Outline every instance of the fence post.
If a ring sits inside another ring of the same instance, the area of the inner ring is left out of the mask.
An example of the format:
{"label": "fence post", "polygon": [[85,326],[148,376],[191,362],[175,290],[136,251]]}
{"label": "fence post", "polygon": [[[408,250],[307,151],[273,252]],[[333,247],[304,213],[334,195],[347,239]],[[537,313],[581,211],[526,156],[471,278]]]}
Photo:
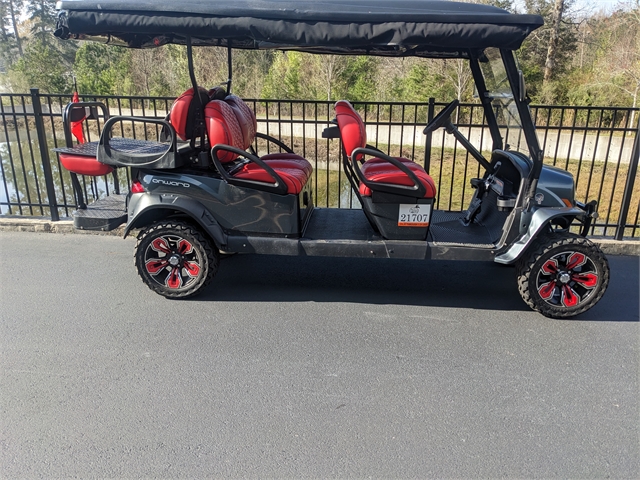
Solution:
{"label": "fence post", "polygon": [[627,222],[630,205],[632,197],[636,174],[640,157],[640,117],[636,131],[636,135],[632,151],[628,173],[618,222],[618,225],[615,237],[616,240],[622,240]]}
{"label": "fence post", "polygon": [[42,109],[38,87],[30,89],[35,122],[43,169],[51,217],[52,221],[59,221],[59,216],[56,195],[50,161],[49,153],[44,124],[42,116]]}
{"label": "fence post", "polygon": [[[429,173],[430,167],[430,163],[432,143],[432,132],[429,132],[426,136],[425,143],[424,166],[426,172]],[[433,120],[434,116],[435,98],[431,97],[428,102],[428,107],[427,124]]]}

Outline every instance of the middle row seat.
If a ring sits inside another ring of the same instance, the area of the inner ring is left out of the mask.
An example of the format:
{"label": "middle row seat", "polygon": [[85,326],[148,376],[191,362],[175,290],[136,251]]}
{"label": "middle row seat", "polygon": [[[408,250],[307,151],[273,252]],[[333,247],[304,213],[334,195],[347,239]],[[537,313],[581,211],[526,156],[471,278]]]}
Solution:
{"label": "middle row seat", "polygon": [[[358,189],[361,196],[369,198],[372,194],[372,188],[390,187],[412,187],[416,185],[412,179],[404,172],[385,158],[374,157],[365,161],[364,153],[352,155],[356,149],[368,147],[367,142],[366,128],[363,120],[348,101],[342,100],[335,103],[336,118],[339,128],[344,150],[348,159],[361,164],[358,168],[368,184],[361,180]],[[427,199],[435,198],[436,194],[435,183],[423,167],[409,159],[402,157],[392,157],[403,165],[416,176],[416,180],[420,183],[424,193],[423,197]],[[411,195],[405,190],[400,189],[396,192],[401,195]]]}
{"label": "middle row seat", "polygon": [[[257,122],[254,112],[238,96],[230,95],[223,100],[211,100],[205,107],[205,124],[211,146],[221,148],[217,150],[217,158],[223,166],[236,162],[239,158],[244,158],[246,162],[234,166],[225,172],[233,178],[270,186],[276,184],[277,180],[261,165],[255,161],[249,153],[241,155],[238,150],[245,151],[251,147],[257,135]],[[272,169],[280,178],[286,186],[286,194],[300,194],[310,177],[313,169],[309,161],[298,155],[290,152],[283,152],[264,155],[257,159]],[[226,145],[237,150],[225,149]]]}

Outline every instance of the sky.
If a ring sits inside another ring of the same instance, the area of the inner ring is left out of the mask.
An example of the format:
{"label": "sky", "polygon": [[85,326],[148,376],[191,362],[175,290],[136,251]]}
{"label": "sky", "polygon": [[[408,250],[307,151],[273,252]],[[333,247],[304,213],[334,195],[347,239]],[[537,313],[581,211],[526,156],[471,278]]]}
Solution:
{"label": "sky", "polygon": [[608,11],[612,10],[615,6],[619,3],[618,0],[575,0],[575,6],[580,9],[584,9],[587,11],[599,11],[600,9],[604,9]]}
{"label": "sky", "polygon": [[619,2],[616,0],[577,0],[576,5],[580,7],[587,8],[595,10],[598,10],[602,8],[610,10]]}

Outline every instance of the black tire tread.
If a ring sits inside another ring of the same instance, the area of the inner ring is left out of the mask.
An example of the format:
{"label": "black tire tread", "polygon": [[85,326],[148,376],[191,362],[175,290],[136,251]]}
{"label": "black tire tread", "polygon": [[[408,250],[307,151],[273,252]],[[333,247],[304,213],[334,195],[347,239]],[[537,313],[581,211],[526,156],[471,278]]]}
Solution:
{"label": "black tire tread", "polygon": [[[530,308],[550,318],[567,318],[583,313],[595,305],[603,296],[608,286],[610,274],[608,260],[599,247],[589,240],[576,234],[568,232],[560,232],[558,233],[546,233],[538,236],[522,258],[516,262],[516,269],[518,288],[521,297]],[[529,286],[531,275],[536,273],[533,270],[534,265],[539,258],[547,252],[558,247],[571,245],[585,247],[589,252],[589,257],[595,262],[599,262],[604,266],[602,282],[598,292],[588,302],[576,309],[566,310],[556,309],[544,302],[537,304],[532,297]]]}
{"label": "black tire tread", "polygon": [[[220,261],[220,255],[217,248],[211,244],[210,240],[197,228],[191,224],[180,221],[172,221],[164,220],[156,223],[140,231],[134,251],[134,263],[137,269],[138,274],[149,288],[159,294],[167,298],[178,299],[182,299],[194,296],[202,292],[211,282],[213,278],[217,273]],[[138,255],[140,246],[147,237],[156,233],[162,230],[172,230],[189,235],[196,239],[204,251],[208,265],[207,272],[204,278],[188,289],[176,292],[164,288],[160,285],[147,282],[141,271],[141,267],[138,262]]]}

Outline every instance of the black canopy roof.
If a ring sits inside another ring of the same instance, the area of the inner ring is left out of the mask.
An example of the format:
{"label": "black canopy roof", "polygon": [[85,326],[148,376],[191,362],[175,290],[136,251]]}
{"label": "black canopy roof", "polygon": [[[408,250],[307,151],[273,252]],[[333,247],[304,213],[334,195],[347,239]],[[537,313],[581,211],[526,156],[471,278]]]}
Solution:
{"label": "black canopy roof", "polygon": [[154,47],[169,43],[184,44],[190,36],[194,45],[231,45],[235,48],[253,49],[276,48],[322,53],[367,54],[375,55],[441,57],[465,57],[489,47],[516,50],[531,32],[543,24],[542,17],[534,15],[516,15],[492,6],[444,1],[414,0],[230,0],[226,1],[204,0],[141,0],[133,1],[111,0],[63,0],[58,2],[59,20],[56,35],[60,37],[108,41],[134,48]]}

